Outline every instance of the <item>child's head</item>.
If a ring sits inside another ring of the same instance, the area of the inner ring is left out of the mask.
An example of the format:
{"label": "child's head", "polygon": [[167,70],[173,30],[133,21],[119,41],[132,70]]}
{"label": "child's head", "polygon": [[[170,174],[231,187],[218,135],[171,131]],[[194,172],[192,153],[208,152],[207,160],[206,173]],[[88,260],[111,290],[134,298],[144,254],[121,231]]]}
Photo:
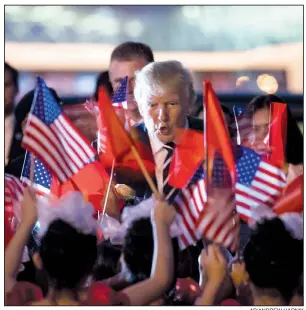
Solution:
{"label": "child's head", "polygon": [[36,254],[34,260],[37,268],[42,269],[47,273],[49,284],[58,290],[67,289],[73,289],[81,285],[91,272],[97,257],[97,239],[95,235],[78,232],[74,227],[62,220],[55,220],[50,225],[46,233],[41,240],[41,245],[39,251],[39,255]]}
{"label": "child's head", "polygon": [[282,220],[278,218],[275,218],[270,220],[266,220],[257,226],[254,231],[249,242],[245,247],[244,258],[247,272],[248,272],[255,296],[266,296],[272,298],[281,298],[288,305],[293,295],[299,284],[299,280],[303,270],[303,240],[298,240],[294,238],[286,228]]}

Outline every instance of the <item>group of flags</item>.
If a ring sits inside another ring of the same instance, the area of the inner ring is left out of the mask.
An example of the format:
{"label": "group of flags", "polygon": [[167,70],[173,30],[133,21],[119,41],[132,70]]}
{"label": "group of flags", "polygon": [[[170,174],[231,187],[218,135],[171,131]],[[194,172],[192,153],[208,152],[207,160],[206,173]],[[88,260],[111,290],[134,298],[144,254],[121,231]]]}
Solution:
{"label": "group of flags", "polygon": [[[173,156],[169,173],[169,184],[177,189],[173,203],[177,211],[182,233],[179,240],[181,250],[204,237],[222,244],[234,252],[239,244],[239,217],[247,222],[252,216],[252,209],[262,204],[271,207],[281,195],[286,183],[286,178],[279,165],[285,158],[280,154],[271,158],[264,158],[248,148],[238,145],[232,146],[221,107],[210,82],[204,82],[204,109],[205,113],[204,124],[205,128],[204,133],[190,130],[183,130]],[[136,132],[132,127],[127,130],[115,111],[126,107],[126,96],[127,78],[123,80],[122,85],[111,100],[104,89],[100,89],[98,103],[86,106],[96,115],[98,130],[98,150],[94,149],[89,142],[76,128],[53,97],[43,79],[38,76],[33,103],[25,130],[22,145],[27,151],[21,181],[6,175],[5,203],[7,208],[12,199],[20,200],[25,185],[31,183],[38,193],[46,195],[51,193],[58,197],[70,190],[80,190],[99,212],[110,179],[108,172],[110,167],[125,168],[144,174],[150,185],[155,169],[153,155],[148,146],[141,142]],[[276,123],[271,134],[271,139],[281,145],[285,134]],[[282,115],[279,119],[284,120],[283,107],[278,107],[273,110],[275,114]],[[34,180],[30,176],[31,160],[34,156]],[[12,185],[20,191],[11,190]]]}

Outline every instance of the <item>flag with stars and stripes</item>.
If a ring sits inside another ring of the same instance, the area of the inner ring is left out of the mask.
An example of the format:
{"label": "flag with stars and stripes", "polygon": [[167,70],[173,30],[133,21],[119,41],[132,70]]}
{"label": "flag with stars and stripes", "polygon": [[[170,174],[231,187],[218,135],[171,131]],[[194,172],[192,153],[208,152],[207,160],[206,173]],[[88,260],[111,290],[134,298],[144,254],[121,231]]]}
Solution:
{"label": "flag with stars and stripes", "polygon": [[128,77],[126,76],[121,82],[121,83],[120,87],[116,90],[112,98],[112,105],[117,108],[120,108],[127,109],[127,89]]}
{"label": "flag with stars and stripes", "polygon": [[235,209],[235,201],[232,194],[232,181],[230,173],[221,158],[216,157],[213,168],[211,184],[209,188],[210,192],[209,196],[207,196],[205,181],[205,171],[202,164],[198,169],[187,187],[180,192],[175,199],[174,203],[179,219],[178,223],[183,233],[178,237],[180,249],[183,249],[191,245],[204,238],[211,240],[224,246],[232,251],[236,250],[239,238],[239,224],[238,226],[239,217]]}
{"label": "flag with stars and stripes", "polygon": [[283,171],[272,163],[271,161],[261,156],[249,148],[244,147],[240,147],[238,156],[236,160],[237,181],[236,186],[236,197],[237,211],[242,219],[247,222],[252,216],[252,208],[255,208],[260,205],[272,207],[276,200],[281,196],[283,188],[286,186],[286,177]]}
{"label": "flag with stars and stripes", "polygon": [[29,116],[28,122],[26,126],[22,143],[23,147],[34,154],[50,171],[53,174],[57,177],[59,181],[63,183],[70,179],[73,175],[77,173],[88,163],[92,162],[96,156],[96,152],[90,145],[89,141],[79,132],[68,118],[62,111],[60,107],[52,95],[44,81],[41,77],[38,77],[34,95],[34,98]]}
{"label": "flag with stars and stripes", "polygon": [[204,170],[201,164],[187,186],[179,191],[174,200],[173,204],[177,212],[178,224],[182,232],[182,234],[178,237],[180,249],[182,250],[187,247],[195,243],[202,238],[198,233],[196,229],[196,223],[207,201],[207,197],[204,178]]}
{"label": "flag with stars and stripes", "polygon": [[34,177],[33,184],[31,184],[30,177],[31,156],[34,156],[29,152],[27,150],[26,154],[23,168],[21,176],[21,181],[28,185],[31,185],[35,190],[37,194],[41,195],[45,195],[50,193],[50,189],[52,181],[52,177],[50,172],[48,169],[39,159],[35,158],[34,161]]}
{"label": "flag with stars and stripes", "polygon": [[236,210],[235,193],[235,183],[233,183],[232,175],[220,153],[216,152],[214,156],[212,172],[211,173],[211,178],[207,180],[208,184],[207,189],[208,190],[207,201],[198,217],[196,224],[196,228],[198,235],[205,237],[206,239],[222,245],[233,252],[235,252],[239,245],[239,216]]}

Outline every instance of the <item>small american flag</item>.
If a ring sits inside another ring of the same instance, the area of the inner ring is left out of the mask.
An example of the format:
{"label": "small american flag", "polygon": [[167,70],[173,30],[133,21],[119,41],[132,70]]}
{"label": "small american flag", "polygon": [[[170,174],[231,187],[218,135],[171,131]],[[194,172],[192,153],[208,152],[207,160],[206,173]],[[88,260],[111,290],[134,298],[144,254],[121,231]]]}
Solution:
{"label": "small american flag", "polygon": [[52,181],[52,177],[50,172],[48,169],[39,159],[35,158],[34,161],[34,177],[33,184],[31,184],[30,177],[31,156],[34,156],[29,152],[27,150],[21,177],[21,181],[27,184],[28,185],[30,185],[35,189],[36,193],[43,196],[50,193],[50,189]]}
{"label": "small american flag", "polygon": [[180,249],[182,250],[188,246],[196,243],[201,237],[198,233],[196,229],[196,223],[207,201],[207,197],[204,178],[204,171],[202,167],[199,167],[195,174],[189,183],[186,188],[182,189],[177,195],[174,200],[173,204],[177,212],[177,215],[179,219],[178,223],[182,233],[178,238]]}
{"label": "small american flag", "polygon": [[[182,230],[182,234],[179,238],[179,245],[181,249],[193,244],[204,237],[218,243],[220,243],[233,251],[237,248],[239,232],[239,227],[237,224],[239,217],[236,213],[235,208],[235,202],[226,204],[226,208],[222,205],[215,203],[210,207],[207,203],[207,196],[205,182],[205,174],[204,169],[200,167],[187,187],[180,192],[176,198],[174,204],[178,214],[180,227]],[[211,185],[217,188],[219,193],[224,184],[226,188],[224,193],[232,192],[231,186],[228,186],[229,175],[222,160],[217,159],[215,162],[212,177]]]}
{"label": "small american flag", "polygon": [[32,106],[28,122],[26,126],[23,141],[23,147],[31,152],[49,168],[52,173],[62,182],[66,182],[69,179],[87,164],[95,158],[96,153],[89,143],[77,130],[67,117],[62,111],[60,107],[50,92],[43,79],[38,77]]}
{"label": "small american flag", "polygon": [[112,103],[114,107],[119,108],[127,109],[127,97],[126,99],[128,78],[127,75],[122,81],[120,86],[115,92],[112,98]]}
{"label": "small american flag", "polygon": [[248,221],[252,216],[252,208],[255,208],[260,205],[272,207],[277,198],[281,195],[283,189],[286,185],[286,177],[282,170],[275,166],[271,162],[250,149],[244,147],[240,147],[240,153],[236,161],[236,167],[238,179],[236,185],[236,197],[237,211],[242,219],[248,222]]}

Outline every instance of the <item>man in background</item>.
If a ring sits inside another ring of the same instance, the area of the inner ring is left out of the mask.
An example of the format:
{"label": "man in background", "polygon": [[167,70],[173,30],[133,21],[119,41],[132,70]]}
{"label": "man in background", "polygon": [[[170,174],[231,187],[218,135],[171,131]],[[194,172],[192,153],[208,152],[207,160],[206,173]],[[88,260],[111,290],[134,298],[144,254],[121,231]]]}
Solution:
{"label": "man in background", "polygon": [[118,89],[123,79],[128,75],[127,98],[127,108],[125,116],[130,125],[134,126],[135,125],[143,122],[142,117],[139,112],[137,104],[134,99],[133,90],[134,92],[135,76],[135,72],[142,69],[146,65],[149,63],[154,62],[154,58],[153,53],[151,49],[148,45],[142,43],[136,42],[126,42],[117,46],[113,51],[111,55],[110,63],[109,68],[109,74],[111,83],[114,91]]}

